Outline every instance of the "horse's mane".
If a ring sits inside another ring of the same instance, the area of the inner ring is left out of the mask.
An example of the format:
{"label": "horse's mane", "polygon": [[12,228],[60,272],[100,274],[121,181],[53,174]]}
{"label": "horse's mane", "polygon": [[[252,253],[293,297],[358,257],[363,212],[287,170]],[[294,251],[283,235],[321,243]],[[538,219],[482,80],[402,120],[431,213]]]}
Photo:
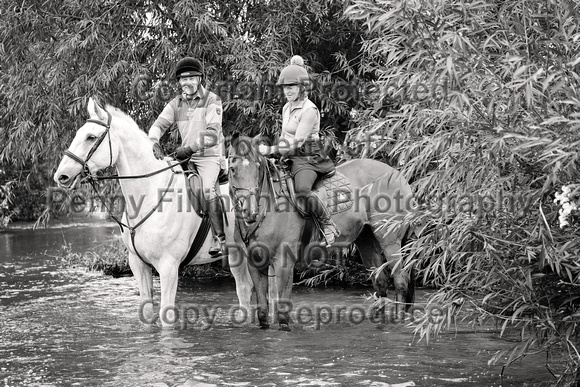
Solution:
{"label": "horse's mane", "polygon": [[125,113],[121,110],[115,107],[107,104],[105,110],[109,112],[115,119],[121,120],[124,122],[118,126],[124,130],[130,130],[145,138],[147,137],[146,133],[140,129],[136,122],[129,115]]}

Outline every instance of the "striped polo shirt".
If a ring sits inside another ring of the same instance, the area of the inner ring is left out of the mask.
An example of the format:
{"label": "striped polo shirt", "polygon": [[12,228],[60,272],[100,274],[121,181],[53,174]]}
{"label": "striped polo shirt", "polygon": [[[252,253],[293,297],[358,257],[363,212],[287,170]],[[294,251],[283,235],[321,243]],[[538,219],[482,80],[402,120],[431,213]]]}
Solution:
{"label": "striped polo shirt", "polygon": [[189,100],[183,95],[176,97],[167,104],[157,119],[153,124],[149,132],[149,137],[159,140],[166,131],[175,123],[180,133],[182,141],[182,146],[191,146],[195,144],[202,145],[202,140],[205,149],[199,151],[193,156],[212,156],[221,155],[222,152],[224,139],[222,131],[222,108],[221,99],[215,94],[207,90],[200,85],[196,94],[193,99]]}

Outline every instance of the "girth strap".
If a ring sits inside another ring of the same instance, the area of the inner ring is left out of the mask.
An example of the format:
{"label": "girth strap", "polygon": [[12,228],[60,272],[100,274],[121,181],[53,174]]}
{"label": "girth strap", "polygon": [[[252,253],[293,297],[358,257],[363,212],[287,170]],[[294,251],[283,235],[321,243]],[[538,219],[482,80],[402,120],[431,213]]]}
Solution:
{"label": "girth strap", "polygon": [[[198,253],[203,245],[208,234],[210,229],[210,222],[208,216],[204,216],[199,227],[193,242],[184,260],[179,264],[179,269],[182,269],[188,265]],[[141,259],[141,261],[150,267],[155,268],[149,262],[145,261],[138,251],[135,244],[135,228],[131,228],[130,231],[132,246],[135,251],[137,256]]]}
{"label": "girth strap", "polygon": [[209,218],[207,215],[203,217],[197,233],[186,257],[181,263],[179,267],[181,269],[188,265],[197,254],[203,245],[210,229],[210,223]]}

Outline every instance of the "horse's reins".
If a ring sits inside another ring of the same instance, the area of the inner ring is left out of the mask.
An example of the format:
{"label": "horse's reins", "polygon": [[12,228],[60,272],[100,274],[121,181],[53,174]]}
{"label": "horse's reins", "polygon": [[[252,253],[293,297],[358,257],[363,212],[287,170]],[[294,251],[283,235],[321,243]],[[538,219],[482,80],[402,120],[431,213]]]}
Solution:
{"label": "horse's reins", "polygon": [[[135,230],[142,224],[157,210],[162,203],[173,182],[174,176],[178,171],[173,170],[174,167],[181,163],[172,164],[168,161],[168,166],[147,174],[126,176],[110,175],[112,176],[98,176],[91,173],[88,166],[88,162],[106,137],[108,136],[110,161],[108,166],[112,166],[112,148],[110,134],[110,128],[112,117],[110,113],[105,110],[107,114],[107,122],[95,119],[88,119],[87,122],[94,123],[99,125],[105,127],[105,131],[97,139],[84,160],[68,150],[65,150],[64,154],[82,165],[81,177],[89,181],[93,189],[111,217],[118,225],[123,233],[123,227],[127,228],[130,232],[132,244],[136,254],[143,262],[150,266],[152,265],[145,261],[138,251],[135,244]],[[127,224],[123,223],[111,210],[107,205],[105,200],[96,188],[96,182],[100,180],[123,179],[133,179],[146,178],[160,173],[169,169],[172,169],[172,174],[168,185],[161,196],[158,202],[138,223],[133,226],[129,225],[129,215],[126,209],[124,210],[127,217]],[[179,267],[187,265],[193,257],[189,253],[185,260]],[[197,234],[193,244],[199,239]]]}

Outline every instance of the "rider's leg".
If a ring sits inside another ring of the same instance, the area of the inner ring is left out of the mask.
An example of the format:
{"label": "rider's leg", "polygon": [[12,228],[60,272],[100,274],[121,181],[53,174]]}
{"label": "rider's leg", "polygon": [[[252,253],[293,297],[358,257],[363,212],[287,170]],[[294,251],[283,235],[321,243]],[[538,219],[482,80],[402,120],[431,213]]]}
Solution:
{"label": "rider's leg", "polygon": [[215,188],[220,169],[220,162],[219,157],[213,157],[207,156],[194,159],[204,186],[204,194],[206,201],[206,208],[209,218],[213,235],[213,243],[209,250],[209,254],[213,256],[223,255],[227,255],[226,240],[224,225],[224,215],[221,200],[217,194]]}
{"label": "rider's leg", "polygon": [[300,170],[295,174],[294,179],[295,190],[298,204],[303,210],[305,212],[316,218],[320,224],[326,240],[326,244],[329,246],[335,241],[335,237],[339,235],[335,225],[331,218],[331,214],[324,202],[311,190],[318,176],[317,172],[310,170]]}

